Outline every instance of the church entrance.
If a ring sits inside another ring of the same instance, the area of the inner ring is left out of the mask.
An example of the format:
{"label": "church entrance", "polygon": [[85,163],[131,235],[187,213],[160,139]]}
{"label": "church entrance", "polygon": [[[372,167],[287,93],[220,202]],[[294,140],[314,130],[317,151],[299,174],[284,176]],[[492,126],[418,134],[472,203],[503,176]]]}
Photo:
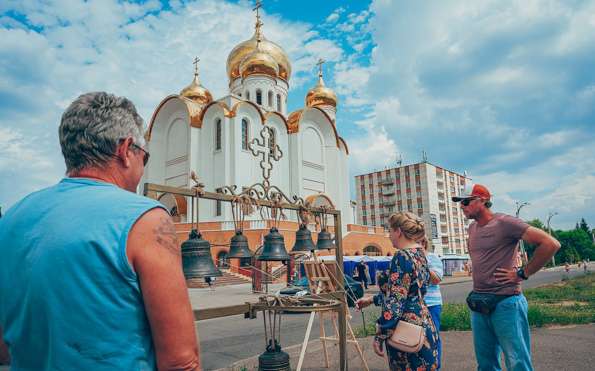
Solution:
{"label": "church entrance", "polygon": [[229,268],[229,264],[228,253],[224,251],[222,251],[218,253],[217,258],[217,266],[220,268],[227,269]]}
{"label": "church entrance", "polygon": [[363,249],[364,255],[373,256],[381,256],[382,254],[381,249],[376,246],[372,245],[368,245]]}

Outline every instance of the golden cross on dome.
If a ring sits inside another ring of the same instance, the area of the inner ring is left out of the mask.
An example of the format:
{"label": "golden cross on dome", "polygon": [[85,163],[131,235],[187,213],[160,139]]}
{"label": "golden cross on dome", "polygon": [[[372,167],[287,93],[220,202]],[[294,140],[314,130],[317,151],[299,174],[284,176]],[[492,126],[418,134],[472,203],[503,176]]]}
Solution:
{"label": "golden cross on dome", "polygon": [[319,77],[322,77],[322,66],[326,61],[324,59],[320,58],[316,64],[319,68]]}
{"label": "golden cross on dome", "polygon": [[200,60],[200,58],[196,57],[195,58],[193,62],[193,63],[195,67],[195,75],[198,75],[198,63]]}
{"label": "golden cross on dome", "polygon": [[255,5],[254,9],[252,10],[256,12],[256,26],[255,24],[256,32],[257,36],[260,37],[260,29],[263,24],[260,19],[259,9],[262,7],[262,1],[260,0],[256,0]]}

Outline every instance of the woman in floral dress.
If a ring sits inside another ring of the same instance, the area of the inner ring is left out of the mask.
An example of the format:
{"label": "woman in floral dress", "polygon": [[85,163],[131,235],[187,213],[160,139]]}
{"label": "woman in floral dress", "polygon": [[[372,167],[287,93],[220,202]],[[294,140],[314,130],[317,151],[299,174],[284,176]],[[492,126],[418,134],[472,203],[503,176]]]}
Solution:
{"label": "woman in floral dress", "polygon": [[[423,297],[429,284],[430,276],[427,262],[421,246],[416,242],[423,237],[425,233],[423,223],[416,215],[408,212],[394,214],[389,218],[390,232],[390,238],[393,245],[397,250],[391,262],[389,277],[389,293],[383,305],[382,313],[377,322],[377,333],[373,343],[374,350],[378,355],[383,356],[383,343],[386,338],[390,337],[399,320],[404,320],[424,327],[426,336],[423,346],[419,352],[415,353],[402,352],[386,344],[390,370],[404,370],[409,371],[436,370],[438,366],[437,335],[432,319],[423,299],[419,297],[419,292]],[[362,308],[373,303],[373,296],[367,296],[358,300],[357,307]]]}

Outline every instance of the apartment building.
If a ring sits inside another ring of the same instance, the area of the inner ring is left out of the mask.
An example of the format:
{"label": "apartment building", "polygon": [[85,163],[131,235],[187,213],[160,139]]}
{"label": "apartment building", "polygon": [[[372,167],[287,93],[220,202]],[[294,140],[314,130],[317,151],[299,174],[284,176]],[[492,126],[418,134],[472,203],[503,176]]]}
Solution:
{"label": "apartment building", "polygon": [[417,214],[424,220],[428,239],[432,240],[436,253],[440,255],[453,254],[467,254],[467,227],[469,223],[464,216],[458,204],[452,202],[451,196],[460,195],[468,178],[462,175],[427,162],[421,162],[361,175],[355,177],[357,197],[357,224],[372,226],[386,226],[390,215],[395,212],[402,211],[409,211]]}

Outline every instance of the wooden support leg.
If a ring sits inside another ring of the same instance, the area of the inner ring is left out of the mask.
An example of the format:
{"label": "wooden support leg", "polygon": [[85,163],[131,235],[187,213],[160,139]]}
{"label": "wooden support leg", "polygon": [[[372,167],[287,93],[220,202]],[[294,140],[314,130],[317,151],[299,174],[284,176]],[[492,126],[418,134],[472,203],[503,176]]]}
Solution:
{"label": "wooden support leg", "polygon": [[347,322],[347,328],[355,346],[358,352],[365,370],[369,371],[369,369],[362,350],[355,336],[351,326],[349,322]]}
{"label": "wooden support leg", "polygon": [[302,346],[298,363],[296,370],[297,371],[301,371],[301,369],[303,362],[307,346],[309,340],[310,334],[312,328],[314,317],[316,312],[311,312],[306,332],[304,340]]}
{"label": "wooden support leg", "polygon": [[329,369],[329,363],[327,347],[326,341],[325,326],[325,321],[324,312],[319,312],[320,337],[320,339],[322,343],[325,360],[325,367]]}

